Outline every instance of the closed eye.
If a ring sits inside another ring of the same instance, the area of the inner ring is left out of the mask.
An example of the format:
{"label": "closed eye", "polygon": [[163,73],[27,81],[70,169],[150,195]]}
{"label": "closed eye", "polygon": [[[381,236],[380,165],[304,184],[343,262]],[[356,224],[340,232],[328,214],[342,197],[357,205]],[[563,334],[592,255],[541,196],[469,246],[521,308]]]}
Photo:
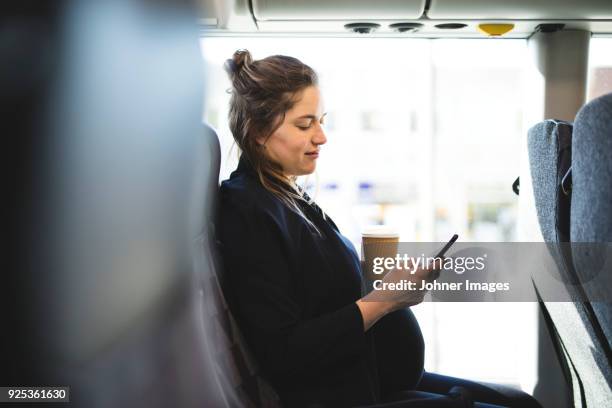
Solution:
{"label": "closed eye", "polygon": [[[312,120],[307,124],[302,123],[294,125],[299,129],[303,131],[305,131],[312,127],[313,124],[316,119],[313,115],[306,115],[303,117],[299,119],[304,119],[307,117]],[[320,125],[324,125],[325,122],[324,119],[327,114],[328,113],[325,113],[320,117],[319,122]]]}

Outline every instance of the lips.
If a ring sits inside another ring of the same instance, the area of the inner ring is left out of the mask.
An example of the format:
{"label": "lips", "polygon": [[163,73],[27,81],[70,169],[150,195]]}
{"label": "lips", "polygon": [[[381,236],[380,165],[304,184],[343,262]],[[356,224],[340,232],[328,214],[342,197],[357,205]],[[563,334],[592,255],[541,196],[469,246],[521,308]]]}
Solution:
{"label": "lips", "polygon": [[307,156],[313,158],[317,158],[319,155],[319,151],[314,151],[312,152],[308,152],[304,154]]}

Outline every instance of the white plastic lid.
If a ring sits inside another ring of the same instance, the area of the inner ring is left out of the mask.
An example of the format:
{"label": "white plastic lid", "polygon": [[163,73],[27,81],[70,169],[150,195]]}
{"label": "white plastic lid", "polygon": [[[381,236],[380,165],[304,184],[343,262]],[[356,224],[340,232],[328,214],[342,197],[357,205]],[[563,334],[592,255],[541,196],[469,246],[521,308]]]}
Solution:
{"label": "white plastic lid", "polygon": [[373,238],[399,238],[400,235],[398,230],[392,226],[386,225],[373,225],[365,227],[362,231],[362,237]]}

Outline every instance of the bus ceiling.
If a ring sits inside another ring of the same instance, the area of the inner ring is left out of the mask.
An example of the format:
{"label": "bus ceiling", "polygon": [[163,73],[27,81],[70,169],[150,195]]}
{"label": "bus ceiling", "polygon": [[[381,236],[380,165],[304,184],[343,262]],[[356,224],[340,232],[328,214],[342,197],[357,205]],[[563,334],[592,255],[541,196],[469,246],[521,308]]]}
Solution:
{"label": "bus ceiling", "polygon": [[[285,0],[198,0],[201,6],[200,21],[204,35],[252,35],[257,33],[267,35],[352,36],[430,38],[482,38],[488,36],[508,38],[529,38],[544,26],[560,26],[567,30],[582,30],[598,35],[612,35],[612,2],[608,0],[372,0],[297,0],[289,2]],[[510,29],[506,27],[485,29],[479,26],[492,24],[513,25]],[[371,26],[361,30],[360,25]]]}
{"label": "bus ceiling", "polygon": [[544,101],[540,119],[553,118],[572,121],[579,108],[584,104],[587,78],[589,41],[592,35],[612,36],[612,1],[608,0],[354,0],[296,0],[289,2],[285,0],[198,0],[201,7],[200,21],[203,36],[269,36],[419,38],[494,38],[527,39],[533,56],[533,65],[539,77],[538,100]]}

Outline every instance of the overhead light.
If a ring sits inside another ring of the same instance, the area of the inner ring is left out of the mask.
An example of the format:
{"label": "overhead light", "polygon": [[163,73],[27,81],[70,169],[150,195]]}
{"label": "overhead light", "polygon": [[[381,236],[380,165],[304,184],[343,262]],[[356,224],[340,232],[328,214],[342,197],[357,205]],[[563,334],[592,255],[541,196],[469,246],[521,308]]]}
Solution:
{"label": "overhead light", "polygon": [[363,22],[359,22],[357,23],[353,23],[345,24],[344,26],[346,29],[355,33],[364,34],[368,34],[373,32],[380,27],[380,24],[375,23]]}
{"label": "overhead light", "polygon": [[424,25],[420,23],[405,22],[401,22],[399,23],[390,24],[389,27],[390,28],[401,33],[411,32],[415,32],[416,31]]}
{"label": "overhead light", "polygon": [[492,23],[484,23],[478,25],[478,29],[483,33],[489,36],[502,36],[510,31],[514,28],[514,24],[510,24],[506,23],[502,24]]}
{"label": "overhead light", "polygon": [[467,27],[467,24],[461,23],[443,23],[435,25],[436,28],[441,29],[453,29],[451,30],[459,29]]}

